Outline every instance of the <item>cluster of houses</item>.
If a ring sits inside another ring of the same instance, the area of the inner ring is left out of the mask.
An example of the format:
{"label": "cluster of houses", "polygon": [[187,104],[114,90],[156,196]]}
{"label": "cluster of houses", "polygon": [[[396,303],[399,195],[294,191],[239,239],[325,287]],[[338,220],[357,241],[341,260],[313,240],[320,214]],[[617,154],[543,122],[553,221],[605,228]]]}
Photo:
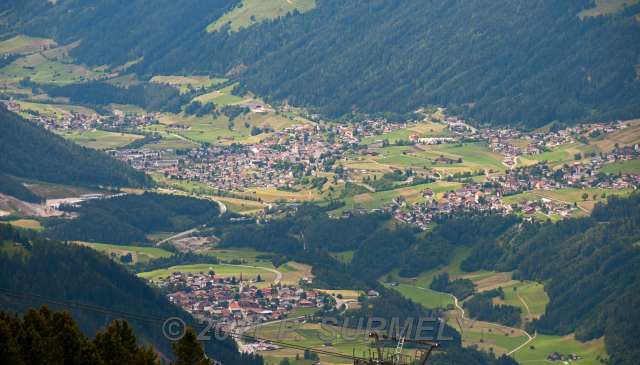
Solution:
{"label": "cluster of houses", "polygon": [[574,353],[568,355],[564,355],[557,352],[552,352],[554,353],[549,354],[547,358],[548,361],[553,362],[560,362],[567,363],[577,361],[583,358],[581,356]]}
{"label": "cluster of houses", "polygon": [[326,294],[293,286],[274,285],[260,289],[256,285],[263,281],[259,276],[251,280],[244,278],[226,277],[218,276],[214,272],[202,273],[186,273],[176,272],[165,278],[153,282],[165,290],[169,301],[179,306],[196,317],[203,319],[214,319],[217,323],[230,326],[245,326],[285,318],[293,308],[315,308],[324,306],[328,303]]}
{"label": "cluster of houses", "polygon": [[20,104],[12,100],[2,101],[9,111],[18,113],[23,111],[31,115],[30,119],[35,122],[41,125],[47,130],[62,131],[73,131],[108,130],[133,130],[137,128],[159,123],[156,114],[146,114],[142,115],[132,114],[127,114],[118,110],[114,110],[113,114],[108,116],[102,116],[95,113],[85,113],[69,111],[64,112],[59,115],[55,114],[44,114],[23,109]]}
{"label": "cluster of houses", "polygon": [[108,151],[113,157],[128,163],[138,170],[161,172],[171,179],[202,182],[216,189],[228,191],[242,191],[248,188],[272,188],[289,189],[294,187],[303,176],[316,176],[321,172],[331,170],[335,161],[340,159],[347,150],[362,137],[389,132],[403,126],[398,124],[388,124],[381,120],[371,120],[355,125],[343,125],[325,126],[306,124],[293,126],[279,131],[275,131],[261,141],[251,145],[213,146],[201,146],[178,156],[172,151],[168,154],[146,147],[135,149],[116,150]]}

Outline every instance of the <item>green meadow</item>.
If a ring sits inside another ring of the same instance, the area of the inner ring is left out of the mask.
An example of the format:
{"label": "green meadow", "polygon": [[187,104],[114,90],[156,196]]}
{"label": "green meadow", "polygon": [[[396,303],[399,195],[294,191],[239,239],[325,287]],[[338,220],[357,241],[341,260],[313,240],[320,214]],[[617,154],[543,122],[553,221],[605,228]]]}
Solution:
{"label": "green meadow", "polygon": [[116,149],[125,146],[134,141],[144,137],[140,135],[113,132],[98,130],[94,130],[92,131],[85,131],[77,132],[79,131],[60,133],[63,137],[72,141],[82,146],[100,150],[109,149]]}
{"label": "green meadow", "polygon": [[584,357],[575,364],[582,365],[602,365],[601,360],[606,359],[607,357],[603,339],[583,343],[574,339],[572,335],[564,336],[551,336],[538,334],[536,338],[529,344],[516,352],[512,356],[522,365],[535,364],[547,362],[547,358],[550,353],[557,352],[566,355],[574,353]]}
{"label": "green meadow", "polygon": [[602,167],[600,171],[605,173],[616,174],[623,174],[627,173],[632,174],[640,174],[640,160],[628,160],[607,164]]}
{"label": "green meadow", "polygon": [[222,29],[225,25],[229,26],[231,31],[236,31],[268,19],[274,19],[283,16],[296,10],[301,13],[311,10],[315,7],[315,0],[242,0],[241,4],[225,14],[213,23],[208,26],[206,30],[209,32],[214,32]]}
{"label": "green meadow", "polygon": [[253,279],[259,275],[267,282],[271,281],[275,278],[275,274],[272,272],[263,268],[257,267],[247,267],[230,265],[214,264],[192,264],[190,265],[183,265],[173,266],[168,268],[155,270],[138,274],[139,277],[150,280],[156,280],[161,278],[165,278],[176,272],[191,273],[207,272],[213,270],[218,275],[224,277],[234,277],[239,278],[242,274],[244,278]]}
{"label": "green meadow", "polygon": [[83,242],[78,242],[78,244],[90,247],[98,251],[103,252],[109,255],[113,254],[119,257],[130,253],[133,259],[132,263],[141,262],[146,262],[155,259],[172,256],[173,253],[157,247],[141,246],[129,246],[110,244]]}

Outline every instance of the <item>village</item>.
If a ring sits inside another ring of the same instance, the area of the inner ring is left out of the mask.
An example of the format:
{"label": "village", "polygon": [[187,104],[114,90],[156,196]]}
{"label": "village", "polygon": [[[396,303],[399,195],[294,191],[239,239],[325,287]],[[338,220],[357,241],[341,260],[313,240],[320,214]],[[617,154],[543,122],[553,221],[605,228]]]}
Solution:
{"label": "village", "polygon": [[[608,164],[640,158],[639,146],[616,146],[608,152],[577,153],[572,160],[557,166],[543,160],[533,164],[521,164],[523,159],[531,158],[559,147],[586,141],[584,136],[594,137],[618,131],[627,127],[624,122],[579,124],[575,126],[525,132],[512,128],[475,128],[458,117],[444,117],[439,121],[426,117],[434,125],[444,129],[439,135],[422,136],[417,133],[407,133],[405,139],[389,141],[388,135],[400,130],[411,130],[424,121],[391,123],[383,119],[371,119],[350,123],[303,123],[277,130],[267,129],[268,133],[256,142],[248,144],[200,144],[191,149],[154,148],[161,140],[152,138],[134,146],[104,151],[139,170],[159,175],[176,182],[198,182],[221,194],[243,194],[251,189],[262,188],[290,192],[305,189],[322,189],[327,182],[338,184],[352,183],[371,189],[370,177],[344,164],[349,158],[375,156],[392,143],[397,146],[461,145],[465,143],[484,143],[490,151],[502,157],[503,171],[488,169],[445,176],[428,169],[398,182],[398,186],[413,186],[425,181],[459,181],[461,186],[438,195],[428,188],[420,192],[422,199],[411,204],[400,195],[381,207],[369,209],[388,212],[397,220],[424,230],[438,217],[458,212],[490,212],[504,214],[519,214],[525,217],[570,217],[580,209],[576,203],[542,196],[514,201],[513,196],[533,191],[554,191],[567,188],[624,190],[640,187],[640,176],[636,174],[602,174],[600,169]],[[55,117],[38,114],[31,115],[32,119],[49,130],[102,130],[141,133],[145,127],[159,123],[157,114],[129,114],[116,110],[110,115],[104,116],[70,113]],[[463,163],[462,159],[454,159],[441,155],[432,160],[433,164],[453,166]],[[20,112],[20,104],[9,100],[7,107]],[[250,112],[262,112],[264,105],[253,105]],[[189,125],[179,126],[188,129]]]}
{"label": "village", "polygon": [[212,271],[207,272],[191,273],[174,272],[168,277],[155,280],[152,282],[164,291],[170,301],[201,320],[213,320],[225,330],[245,327],[289,317],[295,309],[307,308],[321,310],[327,310],[335,307],[335,300],[328,295],[323,293],[293,285],[273,284],[269,287],[259,275],[250,279],[241,274],[238,278],[217,275]]}

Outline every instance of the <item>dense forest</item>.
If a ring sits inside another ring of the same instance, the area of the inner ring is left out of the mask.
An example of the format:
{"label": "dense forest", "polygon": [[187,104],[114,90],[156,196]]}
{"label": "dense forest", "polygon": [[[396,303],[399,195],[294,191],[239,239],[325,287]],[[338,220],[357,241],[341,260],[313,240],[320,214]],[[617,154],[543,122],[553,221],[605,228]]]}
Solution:
{"label": "dense forest", "polygon": [[115,160],[100,152],[79,146],[60,137],[24,119],[0,106],[0,157],[0,173],[8,174],[13,176],[55,183],[95,187],[99,186],[120,187],[140,187],[152,184],[151,179],[141,172],[135,170],[124,163]]}
{"label": "dense forest", "polygon": [[[142,280],[133,275],[122,266],[100,253],[88,248],[74,245],[69,245],[42,238],[32,232],[15,230],[10,225],[0,225],[0,288],[9,292],[30,295],[17,298],[0,294],[0,306],[5,312],[24,313],[30,308],[47,305],[54,310],[67,310],[77,320],[80,330],[88,336],[93,336],[113,320],[122,319],[120,315],[110,313],[117,312],[127,313],[131,316],[165,318],[178,316],[195,324],[189,315],[167,301],[163,295],[150,287]],[[165,357],[171,357],[171,343],[162,335],[161,324],[133,318],[129,320],[131,326],[142,343],[150,344]],[[230,340],[221,342],[213,340],[205,342],[207,353],[225,364],[242,365],[262,364],[262,360],[248,355],[239,355],[235,343]],[[33,295],[107,308],[110,312],[85,310],[78,308],[66,308]]]}
{"label": "dense forest", "polygon": [[120,244],[148,242],[146,235],[153,232],[180,232],[206,223],[219,216],[219,208],[217,203],[211,201],[182,196],[146,192],[141,195],[130,194],[106,199],[90,200],[77,207],[73,206],[62,207],[63,210],[75,213],[79,216],[73,220],[65,219],[51,220],[46,223],[48,229],[47,233],[53,237],[64,240],[77,240]]}
{"label": "dense forest", "polygon": [[58,87],[46,86],[45,88],[48,94],[52,97],[68,97],[73,103],[89,105],[128,104],[135,105],[150,111],[165,111],[177,113],[181,112],[181,106],[190,100],[191,96],[188,94],[181,96],[179,90],[171,86],[157,83],[141,83],[125,87],[116,86],[106,82],[97,82],[95,81],[82,84],[72,84]]}
{"label": "dense forest", "polygon": [[124,4],[118,1],[59,1],[57,5],[31,0],[7,6],[8,30],[53,37],[63,43],[78,39],[85,40],[71,52],[79,61],[94,65],[120,65],[132,60],[140,60],[131,69],[142,75],[176,73],[224,74],[233,69],[247,69],[239,78],[242,83],[240,90],[251,90],[273,101],[287,100],[291,104],[311,107],[332,117],[361,113],[393,112],[405,113],[427,105],[447,105],[453,112],[484,122],[518,124],[530,127],[540,126],[555,120],[568,121],[626,118],[640,115],[640,84],[634,68],[640,56],[640,25],[633,17],[640,12],[640,5],[630,6],[619,14],[581,19],[577,13],[594,5],[594,0],[574,0],[562,2],[513,0],[494,2],[486,0],[472,2],[439,0],[422,1],[364,0],[352,1],[318,0],[316,9],[302,14],[295,13],[273,21],[267,21],[238,32],[221,31],[206,34],[205,26],[238,2],[190,0],[187,6],[167,1],[140,1]]}

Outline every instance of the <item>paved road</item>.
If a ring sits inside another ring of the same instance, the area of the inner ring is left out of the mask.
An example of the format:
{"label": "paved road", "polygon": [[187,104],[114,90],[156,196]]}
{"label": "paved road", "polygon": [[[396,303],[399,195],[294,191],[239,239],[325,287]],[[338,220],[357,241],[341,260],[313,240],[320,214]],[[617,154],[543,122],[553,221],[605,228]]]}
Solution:
{"label": "paved road", "polygon": [[197,231],[197,228],[193,228],[188,230],[178,233],[167,238],[157,242],[155,246],[159,246],[162,244],[166,242],[173,241],[171,240],[182,238],[188,236],[193,233]]}

